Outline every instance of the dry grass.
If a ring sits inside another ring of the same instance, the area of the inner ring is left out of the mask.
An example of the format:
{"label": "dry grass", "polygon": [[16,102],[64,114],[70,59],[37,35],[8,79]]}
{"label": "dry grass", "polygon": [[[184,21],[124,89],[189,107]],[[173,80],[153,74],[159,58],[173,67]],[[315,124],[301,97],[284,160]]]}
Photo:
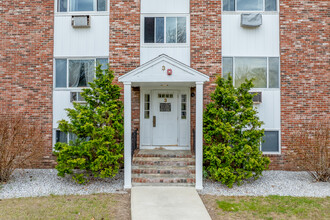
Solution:
{"label": "dry grass", "polygon": [[130,220],[130,194],[94,194],[96,195],[76,196],[51,196],[47,197],[25,198],[0,200],[0,219],[67,219],[93,219],[97,220],[102,219],[111,219]]}
{"label": "dry grass", "polygon": [[314,198],[300,197],[278,196],[256,197],[230,197],[206,195],[200,195],[210,215],[213,220],[222,219],[220,220],[231,219],[307,219],[330,219],[330,213],[329,209],[330,205],[330,198]]}

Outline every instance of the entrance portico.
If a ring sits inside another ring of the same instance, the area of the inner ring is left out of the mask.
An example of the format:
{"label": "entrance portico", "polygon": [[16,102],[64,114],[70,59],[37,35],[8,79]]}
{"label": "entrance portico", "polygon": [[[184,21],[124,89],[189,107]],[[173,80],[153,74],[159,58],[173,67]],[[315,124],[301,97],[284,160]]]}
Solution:
{"label": "entrance portico", "polygon": [[120,77],[118,81],[123,82],[124,86],[124,163],[125,167],[124,174],[124,188],[131,188],[131,174],[132,170],[131,145],[132,118],[131,111],[132,100],[131,87],[140,87],[140,149],[164,148],[170,150],[190,150],[190,138],[191,134],[190,129],[190,112],[190,88],[196,87],[196,118],[195,125],[196,133],[195,137],[196,177],[196,182],[195,187],[202,190],[203,150],[203,135],[202,131],[203,121],[203,83],[209,80],[209,77],[170,57],[166,55],[161,55],[144,64],[132,71]]}

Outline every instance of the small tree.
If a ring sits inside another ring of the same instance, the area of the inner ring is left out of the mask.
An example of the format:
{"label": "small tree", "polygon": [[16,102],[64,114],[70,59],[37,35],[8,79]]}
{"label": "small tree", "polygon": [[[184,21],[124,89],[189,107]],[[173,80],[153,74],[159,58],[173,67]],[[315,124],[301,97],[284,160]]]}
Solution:
{"label": "small tree", "polygon": [[291,161],[298,170],[305,171],[309,173],[315,181],[319,181],[324,182],[330,181],[330,122],[329,118],[322,118],[322,120],[316,119],[304,122],[301,125],[303,126],[295,128],[295,131],[291,134],[291,138],[289,143],[290,149],[288,153]]}
{"label": "small tree", "polygon": [[217,80],[217,86],[214,93],[211,94],[211,102],[207,106],[204,115],[204,138],[205,142],[204,151],[204,165],[205,173],[212,179],[223,183],[230,187],[235,183],[241,184],[242,180],[253,177],[256,179],[261,175],[263,170],[267,168],[270,162],[269,158],[262,156],[262,152],[259,150],[261,141],[265,131],[261,127],[262,123],[258,118],[256,109],[253,106],[253,95],[248,92],[253,87],[252,80],[246,81],[238,88],[234,88],[231,77],[227,80],[220,77]]}
{"label": "small tree", "polygon": [[44,135],[41,128],[41,124],[29,120],[27,115],[16,113],[12,114],[14,115],[9,116],[5,114],[0,114],[0,183],[8,181],[10,177],[15,170],[19,168],[23,168],[31,166],[35,162],[41,159],[44,152],[44,149],[46,142]]}
{"label": "small tree", "polygon": [[[58,165],[56,167],[59,176],[63,176],[66,174],[72,174],[74,179],[79,183],[85,183],[87,176],[102,177],[100,178],[112,177],[116,175],[122,163],[123,151],[123,105],[120,99],[120,87],[112,84],[114,78],[113,71],[101,69],[101,64],[96,67],[96,79],[90,84],[90,88],[83,90],[82,95],[86,102],[85,104],[73,103],[75,109],[66,109],[70,121],[62,120],[59,123],[59,129],[64,132],[71,132],[78,138],[70,143],[57,143],[55,147]],[[74,172],[76,170],[81,172]]]}

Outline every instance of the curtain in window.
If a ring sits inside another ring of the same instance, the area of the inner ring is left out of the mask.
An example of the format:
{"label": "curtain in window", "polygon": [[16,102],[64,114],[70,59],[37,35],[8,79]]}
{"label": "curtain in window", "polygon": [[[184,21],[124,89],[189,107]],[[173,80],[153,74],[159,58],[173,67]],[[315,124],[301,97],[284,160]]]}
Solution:
{"label": "curtain in window", "polygon": [[93,4],[93,0],[71,0],[70,3],[70,11],[93,11],[94,9]]}
{"label": "curtain in window", "polygon": [[69,87],[84,87],[88,86],[88,83],[93,81],[94,75],[94,71],[95,67],[94,60],[70,60],[69,63]]}
{"label": "curtain in window", "polygon": [[238,10],[253,11],[259,11],[263,10],[263,0],[237,0],[237,8]]}

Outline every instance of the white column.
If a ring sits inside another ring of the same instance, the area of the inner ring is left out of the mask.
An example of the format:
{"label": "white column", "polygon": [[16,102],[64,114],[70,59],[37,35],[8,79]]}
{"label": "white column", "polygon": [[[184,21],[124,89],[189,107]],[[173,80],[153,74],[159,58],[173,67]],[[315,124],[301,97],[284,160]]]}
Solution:
{"label": "white column", "polygon": [[128,189],[132,187],[131,182],[131,82],[124,82],[124,189]]}
{"label": "white column", "polygon": [[196,158],[196,189],[200,189],[199,190],[203,189],[203,82],[196,82],[196,137],[195,135],[196,140],[195,145],[196,143],[196,150],[195,154]]}

